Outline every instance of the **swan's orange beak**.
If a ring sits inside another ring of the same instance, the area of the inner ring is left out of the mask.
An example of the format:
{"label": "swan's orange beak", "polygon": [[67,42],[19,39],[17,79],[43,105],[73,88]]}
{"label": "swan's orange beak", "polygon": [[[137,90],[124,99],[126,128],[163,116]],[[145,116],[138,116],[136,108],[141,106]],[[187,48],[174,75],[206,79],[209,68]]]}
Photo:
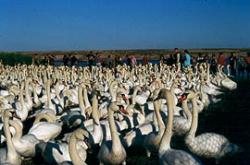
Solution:
{"label": "swan's orange beak", "polygon": [[127,115],[128,113],[125,109],[123,105],[118,105],[119,107],[120,112],[122,112],[122,113]]}
{"label": "swan's orange beak", "polygon": [[187,99],[187,97],[185,93],[179,97],[178,102],[182,103],[183,101]]}
{"label": "swan's orange beak", "polygon": [[126,103],[129,99],[125,94],[121,94],[122,98]]}

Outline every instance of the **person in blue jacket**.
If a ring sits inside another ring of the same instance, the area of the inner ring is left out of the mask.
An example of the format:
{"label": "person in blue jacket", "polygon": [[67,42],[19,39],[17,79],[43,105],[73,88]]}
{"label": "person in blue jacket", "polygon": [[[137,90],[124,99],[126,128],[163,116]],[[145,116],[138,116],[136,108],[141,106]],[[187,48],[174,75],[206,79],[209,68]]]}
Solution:
{"label": "person in blue jacket", "polygon": [[184,51],[184,67],[191,67],[191,57],[189,52],[186,48]]}

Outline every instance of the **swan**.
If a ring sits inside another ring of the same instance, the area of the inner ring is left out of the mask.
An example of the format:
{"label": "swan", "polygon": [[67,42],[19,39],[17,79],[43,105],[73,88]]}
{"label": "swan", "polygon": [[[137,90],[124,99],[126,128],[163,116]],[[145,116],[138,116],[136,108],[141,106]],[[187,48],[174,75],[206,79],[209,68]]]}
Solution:
{"label": "swan", "polygon": [[111,134],[112,140],[110,141],[104,141],[102,144],[98,154],[98,157],[100,161],[100,164],[118,164],[125,163],[126,156],[126,152],[121,142],[117,132],[113,115],[115,111],[116,112],[119,111],[119,107],[116,104],[116,102],[112,102],[108,110],[108,118],[109,126]]}
{"label": "swan", "polygon": [[12,141],[11,136],[9,124],[9,118],[13,116],[12,115],[11,113],[15,111],[12,109],[8,109],[3,112],[4,126],[4,132],[6,137],[7,147],[8,148],[1,148],[0,151],[0,155],[1,159],[0,160],[0,164],[20,165],[21,165],[22,159],[21,161],[21,157],[17,152]]}
{"label": "swan", "polygon": [[[202,157],[209,158],[215,158],[217,163],[218,162],[219,162],[221,158],[229,154],[233,154],[241,151],[239,146],[236,145],[229,142],[227,138],[221,135],[214,133],[204,133],[200,135],[196,136],[196,132],[198,125],[198,113],[197,106],[196,97],[193,97],[192,100],[193,107],[192,110],[192,116],[193,114],[191,128],[187,135],[185,139],[185,143],[191,152]],[[196,95],[194,92],[191,94]]]}
{"label": "swan", "polygon": [[28,112],[29,110],[24,101],[23,93],[24,83],[23,81],[21,84],[19,96],[20,102],[17,102],[13,104],[13,107],[16,111],[16,115],[22,120],[20,121],[25,121],[28,116]]}
{"label": "swan", "polygon": [[35,136],[30,134],[25,134],[27,135],[22,136],[22,131],[23,127],[21,122],[17,120],[10,120],[9,123],[11,126],[15,128],[15,133],[13,137],[12,136],[12,140],[16,150],[21,156],[26,157],[31,157],[35,156],[35,145],[39,143],[40,142]]}
{"label": "swan", "polygon": [[173,122],[173,130],[174,134],[179,136],[185,134],[189,131],[190,127],[191,127],[192,115],[190,111],[188,106],[188,102],[191,98],[191,95],[189,94],[188,93],[186,97],[183,101],[182,99],[182,108],[184,112],[186,117],[185,118],[182,114],[182,116],[175,116]]}
{"label": "swan", "polygon": [[78,141],[82,140],[81,141],[85,140],[86,136],[88,139],[89,135],[88,132],[84,131],[86,130],[81,129],[77,129],[76,132],[75,130],[71,136],[69,144],[69,151],[70,157],[72,161],[73,164],[76,165],[82,165],[86,164],[85,162],[87,155],[87,151],[86,153],[87,147],[86,145],[85,148],[81,149],[81,153],[79,155],[79,148],[77,151],[77,141]]}
{"label": "swan", "polygon": [[87,144],[83,141],[90,135],[85,130],[78,128],[80,129],[75,130],[70,136],[69,143],[64,142],[60,143],[54,142],[56,141],[42,142],[38,144],[37,145],[37,154],[41,156],[47,164],[59,164],[72,161],[72,163],[77,165],[84,164],[85,164],[86,157],[87,155],[86,150],[88,149]]}
{"label": "swan", "polygon": [[174,99],[173,95],[170,91],[166,91],[166,96],[168,104],[168,115],[167,126],[166,126],[160,143],[158,155],[159,159],[159,164],[164,165],[174,164],[175,165],[199,165],[201,164],[200,161],[195,158],[188,153],[182,150],[180,150],[172,149],[170,145],[172,135],[173,119]]}
{"label": "swan", "polygon": [[164,132],[164,128],[165,128],[160,112],[160,110],[161,100],[158,100],[154,101],[155,112],[154,114],[156,119],[158,130],[159,131],[154,131],[147,135],[144,139],[144,147],[145,147],[147,152],[147,156],[150,157],[152,151],[153,152],[157,152],[159,147],[162,136]]}
{"label": "swan", "polygon": [[93,126],[94,127],[92,132],[90,132],[90,137],[93,141],[89,143],[92,144],[101,144],[101,143],[103,139],[103,133],[102,129],[99,119],[100,114],[99,116],[98,106],[98,102],[96,94],[94,93],[92,100],[92,110]]}
{"label": "swan", "polygon": [[[54,118],[53,120],[53,115],[52,115],[48,113],[42,113],[41,115],[40,113],[38,119],[36,119],[33,125],[30,129],[28,133],[29,134],[34,135],[38,140],[42,140],[46,142],[47,142],[51,139],[53,139],[55,138],[61,133],[62,129],[61,124],[56,122]],[[39,120],[46,119],[48,122],[41,121]]]}

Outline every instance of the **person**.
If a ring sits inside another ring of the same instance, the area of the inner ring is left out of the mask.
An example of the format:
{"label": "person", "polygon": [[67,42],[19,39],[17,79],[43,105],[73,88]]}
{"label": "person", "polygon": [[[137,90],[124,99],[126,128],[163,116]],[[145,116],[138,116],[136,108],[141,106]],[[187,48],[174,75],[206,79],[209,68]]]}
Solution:
{"label": "person", "polygon": [[218,65],[220,65],[224,66],[226,62],[226,59],[223,53],[221,52],[218,57],[217,61]]}
{"label": "person", "polygon": [[74,55],[73,55],[70,60],[71,62],[71,66],[77,65],[76,64],[78,60]]}
{"label": "person", "polygon": [[112,68],[113,64],[113,61],[111,55],[107,55],[109,56],[107,57],[105,63],[106,67],[111,68]]}
{"label": "person", "polygon": [[132,67],[134,67],[137,63],[137,61],[134,55],[132,55],[130,59],[131,63],[130,61]]}
{"label": "person", "polygon": [[197,63],[203,63],[204,62],[204,58],[201,53],[198,53]]}
{"label": "person", "polygon": [[244,80],[244,75],[247,65],[245,59],[241,56],[239,56],[237,60],[237,66],[238,76],[241,80],[242,77]]}
{"label": "person", "polygon": [[129,56],[127,55],[126,54],[126,59],[125,63],[129,66],[131,67],[131,62],[130,64],[131,61]]}
{"label": "person", "polygon": [[172,59],[170,54],[167,54],[165,59],[165,63],[168,65],[172,65]]}
{"label": "person", "polygon": [[246,68],[247,74],[247,78],[249,78],[250,76],[250,52],[248,52],[248,54],[245,60],[246,60],[246,64],[247,64]]}
{"label": "person", "polygon": [[179,52],[179,50],[180,49],[176,48],[174,49],[174,53],[173,57],[175,58],[173,58],[176,65],[180,63],[180,57],[181,59],[180,55],[181,56]]}
{"label": "person", "polygon": [[48,54],[47,59],[48,66],[49,65],[54,65],[54,56],[52,54]]}
{"label": "person", "polygon": [[96,57],[95,55],[96,59],[96,66],[100,67],[101,65],[102,67],[103,60],[102,62],[101,54],[100,53],[96,53]]}
{"label": "person", "polygon": [[88,60],[88,64],[91,71],[92,69],[93,64],[94,66],[95,60],[95,56],[94,56],[92,51],[90,51],[90,52],[87,56]]}
{"label": "person", "polygon": [[231,54],[228,60],[229,60],[229,64],[230,72],[232,76],[236,76],[236,58],[232,52]]}
{"label": "person", "polygon": [[115,58],[115,66],[122,65],[122,58],[120,56],[116,55]]}
{"label": "person", "polygon": [[185,68],[186,66],[186,68],[191,66],[191,57],[189,52],[186,48],[184,51],[184,64],[183,62],[184,66]]}
{"label": "person", "polygon": [[208,61],[210,65],[210,70],[212,74],[216,74],[217,68],[217,64],[216,59],[214,54],[213,53],[211,58],[209,58],[209,61]]}
{"label": "person", "polygon": [[208,63],[209,61],[209,57],[207,53],[206,53],[203,59],[203,62]]}
{"label": "person", "polygon": [[69,61],[69,59],[66,54],[63,56],[63,62],[64,66],[67,66]]}
{"label": "person", "polygon": [[148,63],[148,59],[147,55],[144,55],[142,61],[142,62],[143,65],[147,65]]}
{"label": "person", "polygon": [[118,62],[119,65],[123,65],[123,59],[120,55],[119,57]]}
{"label": "person", "polygon": [[164,55],[162,53],[160,56],[160,63],[163,64],[165,60],[164,57]]}

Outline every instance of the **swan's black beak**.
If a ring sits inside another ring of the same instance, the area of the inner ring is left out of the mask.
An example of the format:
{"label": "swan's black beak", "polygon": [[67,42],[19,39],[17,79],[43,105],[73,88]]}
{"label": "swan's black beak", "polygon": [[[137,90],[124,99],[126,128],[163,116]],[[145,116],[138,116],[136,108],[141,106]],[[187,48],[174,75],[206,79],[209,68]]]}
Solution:
{"label": "swan's black beak", "polygon": [[22,119],[18,116],[17,115],[15,111],[10,112],[12,113],[12,117],[16,118],[17,119],[21,120]]}

